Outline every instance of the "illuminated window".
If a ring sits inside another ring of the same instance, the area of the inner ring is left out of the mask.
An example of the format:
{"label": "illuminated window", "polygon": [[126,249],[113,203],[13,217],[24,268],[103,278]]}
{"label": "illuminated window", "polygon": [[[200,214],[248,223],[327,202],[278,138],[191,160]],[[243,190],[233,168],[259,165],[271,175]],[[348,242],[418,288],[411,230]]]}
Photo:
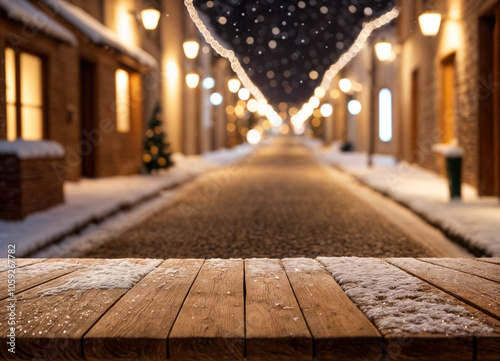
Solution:
{"label": "illuminated window", "polygon": [[7,139],[10,141],[20,138],[27,140],[43,140],[43,63],[41,58],[37,56],[22,52],[16,54],[12,48],[6,48],[5,53],[6,83],[7,123]]}
{"label": "illuminated window", "polygon": [[130,78],[129,73],[122,69],[118,69],[116,72],[116,107],[117,131],[122,133],[126,133],[130,131]]}
{"label": "illuminated window", "polygon": [[384,87],[379,93],[379,137],[381,141],[385,142],[389,142],[392,138],[392,95],[390,90]]}

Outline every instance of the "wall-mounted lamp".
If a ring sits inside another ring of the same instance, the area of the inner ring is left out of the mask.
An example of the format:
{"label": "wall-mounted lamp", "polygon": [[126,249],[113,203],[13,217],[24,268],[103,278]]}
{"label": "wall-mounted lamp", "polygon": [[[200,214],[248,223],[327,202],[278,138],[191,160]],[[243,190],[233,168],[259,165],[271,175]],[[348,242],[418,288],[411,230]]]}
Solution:
{"label": "wall-mounted lamp", "polygon": [[158,24],[161,14],[157,9],[152,8],[143,9],[140,13],[141,18],[144,28],[148,30],[154,30],[157,28]]}
{"label": "wall-mounted lamp", "polygon": [[440,13],[433,11],[426,11],[420,15],[418,19],[421,31],[424,36],[434,36],[438,34],[442,18],[442,16]]}
{"label": "wall-mounted lamp", "polygon": [[185,81],[186,79],[186,83],[189,88],[193,89],[197,87],[199,83],[200,77],[196,72],[189,72],[191,73],[186,74]]}
{"label": "wall-mounted lamp", "polygon": [[391,58],[392,52],[392,43],[387,41],[380,41],[375,44],[375,52],[377,57],[379,61],[387,61]]}
{"label": "wall-mounted lamp", "polygon": [[194,59],[197,57],[199,50],[200,46],[198,42],[195,40],[187,40],[183,42],[183,47],[185,55],[188,59]]}

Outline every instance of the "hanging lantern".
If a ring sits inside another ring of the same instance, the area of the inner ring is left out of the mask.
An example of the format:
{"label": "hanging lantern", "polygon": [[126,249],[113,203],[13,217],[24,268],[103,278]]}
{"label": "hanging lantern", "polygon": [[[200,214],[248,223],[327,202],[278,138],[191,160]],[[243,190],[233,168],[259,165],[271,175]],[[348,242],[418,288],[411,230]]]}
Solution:
{"label": "hanging lantern", "polygon": [[188,59],[195,59],[197,56],[199,49],[200,45],[199,44],[196,40],[188,40],[183,42],[183,47],[185,55]]}
{"label": "hanging lantern", "polygon": [[141,11],[141,14],[140,12],[142,22],[145,29],[150,30],[155,30],[157,27],[161,14],[157,9],[152,8],[148,8]]}
{"label": "hanging lantern", "polygon": [[421,31],[424,36],[436,36],[439,31],[440,26],[442,18],[442,14],[432,11],[427,11],[422,14],[418,18]]}
{"label": "hanging lantern", "polygon": [[375,44],[375,51],[377,58],[381,61],[386,61],[390,59],[392,54],[392,43],[385,41],[380,41]]}

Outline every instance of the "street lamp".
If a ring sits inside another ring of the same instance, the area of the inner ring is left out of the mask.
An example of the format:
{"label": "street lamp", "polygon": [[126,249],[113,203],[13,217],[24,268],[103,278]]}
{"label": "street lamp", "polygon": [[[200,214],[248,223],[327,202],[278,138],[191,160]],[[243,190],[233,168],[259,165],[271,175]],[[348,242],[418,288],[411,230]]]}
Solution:
{"label": "street lamp", "polygon": [[387,61],[391,58],[392,52],[392,43],[387,41],[382,40],[384,41],[377,42],[375,45],[375,51],[377,58],[381,61]]}
{"label": "street lamp", "polygon": [[441,24],[442,16],[440,13],[433,11],[426,11],[420,15],[418,19],[421,31],[424,36],[435,36],[439,32],[440,24]]}
{"label": "street lamp", "polygon": [[231,93],[236,93],[239,91],[241,84],[241,83],[238,78],[233,78],[228,81],[228,88]]}
{"label": "street lamp", "polygon": [[196,40],[187,40],[183,42],[183,47],[185,55],[188,59],[194,59],[197,57],[200,45],[199,44]]}
{"label": "street lamp", "polygon": [[187,76],[185,77],[187,86],[192,89],[196,88],[198,86],[200,77],[196,72],[191,72],[185,75]]}
{"label": "street lamp", "polygon": [[150,30],[155,30],[157,27],[161,14],[157,9],[151,8],[146,8],[148,9],[143,9],[140,14],[143,25],[145,29]]}

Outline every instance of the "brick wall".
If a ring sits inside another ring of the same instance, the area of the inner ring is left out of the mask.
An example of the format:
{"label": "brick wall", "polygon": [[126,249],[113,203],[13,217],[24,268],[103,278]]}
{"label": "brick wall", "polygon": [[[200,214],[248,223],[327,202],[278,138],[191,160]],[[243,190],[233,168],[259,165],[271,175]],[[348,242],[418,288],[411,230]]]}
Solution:
{"label": "brick wall", "polygon": [[19,220],[34,212],[43,210],[64,202],[63,189],[63,184],[53,170],[51,165],[55,161],[59,162],[63,159],[46,158],[42,159],[20,159],[13,155],[0,155],[0,205],[0,218],[12,220]]}
{"label": "brick wall", "polygon": [[[441,61],[450,54],[455,53],[455,137],[459,140],[459,145],[465,149],[465,156],[463,160],[463,181],[477,187],[478,183],[479,139],[478,128],[479,127],[477,89],[479,78],[479,44],[478,21],[483,4],[494,2],[490,0],[450,0],[433,2],[434,8],[446,16],[443,20],[439,34],[434,37],[425,37],[421,34],[416,17],[425,9],[421,0],[415,0],[402,3],[402,12],[399,18],[399,41],[401,45],[401,59],[399,71],[399,113],[402,123],[401,136],[403,140],[401,148],[401,158],[412,161],[437,172],[442,171],[439,160],[431,150],[432,144],[439,142],[441,110]],[[419,88],[418,141],[420,148],[419,155],[410,154],[411,126],[410,104],[411,74],[415,69],[419,70],[420,79]],[[414,11],[415,17],[411,16]]]}

